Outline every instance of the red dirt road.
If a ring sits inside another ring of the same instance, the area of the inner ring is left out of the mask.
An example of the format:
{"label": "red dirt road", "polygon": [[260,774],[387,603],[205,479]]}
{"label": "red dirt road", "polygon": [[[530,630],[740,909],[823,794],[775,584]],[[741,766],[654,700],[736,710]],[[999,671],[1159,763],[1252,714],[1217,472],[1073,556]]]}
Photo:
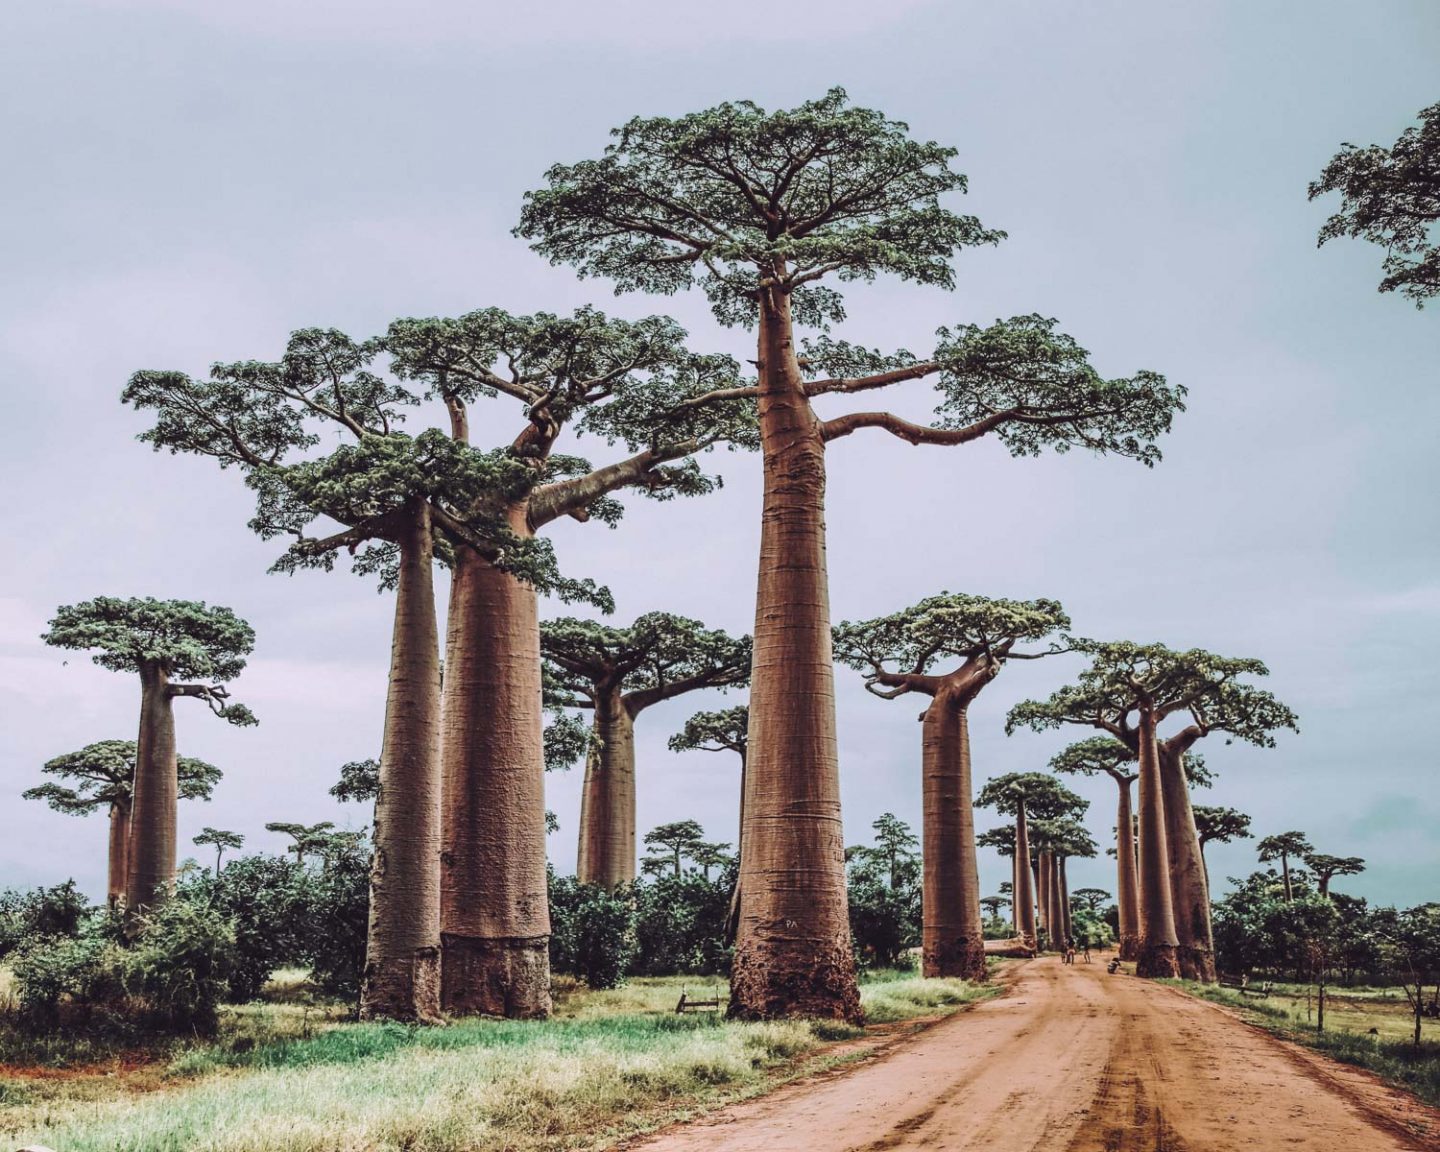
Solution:
{"label": "red dirt road", "polygon": [[697,1123],[672,1128],[631,1146],[649,1152],[870,1152],[911,1149],[1078,1152],[1430,1152],[1440,1151],[1440,1113],[1356,1070],[1337,1065],[1250,1027],[1229,1012],[1166,987],[1124,975],[1108,976],[1102,963],[1069,967],[1051,958],[1022,963],[1007,994],[952,1017],[850,1072],[785,1087],[769,1096],[725,1109]]}

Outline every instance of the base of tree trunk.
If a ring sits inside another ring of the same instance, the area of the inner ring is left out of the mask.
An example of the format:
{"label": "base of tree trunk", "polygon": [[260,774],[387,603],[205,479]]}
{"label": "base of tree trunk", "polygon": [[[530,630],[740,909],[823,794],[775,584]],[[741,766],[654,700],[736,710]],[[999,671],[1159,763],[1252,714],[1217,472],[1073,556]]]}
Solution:
{"label": "base of tree trunk", "polygon": [[1133,962],[1138,959],[1140,949],[1138,936],[1131,934],[1120,937],[1118,945],[1118,954],[1120,961]]}
{"label": "base of tree trunk", "polygon": [[926,947],[922,959],[922,975],[927,978],[957,978],[975,982],[984,982],[987,977],[986,955],[983,938],[964,938]]}
{"label": "base of tree trunk", "polygon": [[360,1015],[362,1020],[382,1019],[418,1023],[439,1023],[442,1019],[440,1005],[440,951],[436,948],[424,948],[416,951],[411,957],[394,959],[381,963],[366,963],[362,989]]}
{"label": "base of tree trunk", "polygon": [[728,1016],[739,1019],[822,1018],[839,1019],[859,1025],[863,1020],[853,955],[848,938],[825,948],[812,949],[798,942],[782,947],[752,940],[737,950],[732,965]]}
{"label": "base of tree trunk", "polygon": [[490,1015],[516,1019],[548,1018],[551,1013],[549,947],[549,937],[509,938],[464,937],[445,933],[442,937],[442,956],[441,1003],[446,1013],[453,1016]]}
{"label": "base of tree trunk", "polygon": [[1136,963],[1136,975],[1149,978],[1178,978],[1180,974],[1176,945],[1167,944],[1150,944],[1142,941],[1139,948]]}
{"label": "base of tree trunk", "polygon": [[1213,950],[1195,946],[1181,946],[1178,950],[1177,958],[1183,978],[1206,983],[1217,983],[1217,973]]}

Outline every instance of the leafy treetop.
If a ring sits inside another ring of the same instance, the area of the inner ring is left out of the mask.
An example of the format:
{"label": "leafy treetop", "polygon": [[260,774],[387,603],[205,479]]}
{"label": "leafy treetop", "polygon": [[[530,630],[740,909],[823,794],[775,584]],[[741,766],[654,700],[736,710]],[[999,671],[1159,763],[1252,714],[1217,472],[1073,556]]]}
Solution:
{"label": "leafy treetop", "polygon": [[642,615],[626,629],[587,620],[563,618],[541,623],[541,650],[561,691],[569,695],[561,702],[574,707],[593,708],[600,694],[618,690],[632,716],[650,705],[696,689],[742,685],[748,681],[751,656],[750,637],[733,638],[722,631],[705,628],[699,621],[662,612]]}
{"label": "leafy treetop", "polygon": [[1269,670],[1257,659],[1223,657],[1198,649],[1179,651],[1161,645],[1071,639],[1070,648],[1090,656],[1091,664],[1073,684],[1059,689],[1046,701],[1025,701],[1013,708],[1007,720],[1007,733],[1024,726],[1039,730],[1073,723],[1100,728],[1129,747],[1138,748],[1138,731],[1129,717],[1148,708],[1157,723],[1174,714],[1187,713],[1190,723],[1172,739],[1180,751],[1213,730],[1262,747],[1274,747],[1273,731],[1283,727],[1298,731],[1295,714],[1268,692],[1239,681],[1240,676],[1266,676]]}
{"label": "leafy treetop", "polygon": [[681,732],[670,737],[668,747],[677,752],[692,750],[718,751],[727,750],[735,752],[744,759],[747,751],[749,710],[747,705],[739,705],[727,709],[697,712],[687,720]]}
{"label": "leafy treetop", "polygon": [[[670,294],[698,284],[723,324],[753,324],[762,298],[778,293],[789,298],[796,322],[818,328],[844,317],[840,294],[821,280],[868,281],[883,272],[948,289],[955,283],[951,257],[962,247],[994,243],[1004,236],[942,206],[941,196],[966,190],[966,178],[951,168],[954,149],[910,139],[908,127],[873,110],[851,106],[843,89],[792,109],[769,112],[750,102],[728,103],[677,119],[637,118],[618,131],[602,159],[551,167],[546,188],[529,193],[517,232],[550,259],[614,281],[617,290]],[[1145,370],[1128,379],[1104,380],[1088,362],[1088,353],[1049,319],[1033,314],[981,327],[941,328],[933,356],[921,360],[904,351],[889,355],[825,337],[804,346],[805,394],[857,393],[939,373],[940,423],[930,428],[885,412],[855,412],[823,422],[825,441],[873,426],[913,443],[959,444],[996,431],[1016,456],[1080,445],[1153,463],[1159,457],[1153,443],[1183,406],[1184,390]],[[712,398],[730,400],[758,394],[754,386],[720,389]]]}
{"label": "leafy treetop", "polygon": [[1260,860],[1266,862],[1291,857],[1301,857],[1312,851],[1312,845],[1304,833],[1297,831],[1288,831],[1263,838],[1257,842],[1257,852]]}
{"label": "leafy treetop", "polygon": [[1016,643],[1038,641],[1070,624],[1059,603],[1050,600],[1018,601],[986,598],[974,595],[941,593],[902,611],[865,621],[840,623],[834,627],[835,659],[866,674],[866,690],[889,699],[913,690],[934,695],[941,687],[946,673],[930,674],[938,661],[985,661],[991,676],[1006,659],[1023,659],[1046,654],[1014,652]]}
{"label": "leafy treetop", "polygon": [[1070,894],[1071,900],[1079,904],[1092,913],[1098,913],[1102,905],[1112,899],[1112,894],[1108,891],[1099,888],[1085,887],[1076,890]]}
{"label": "leafy treetop", "polygon": [[1032,850],[1048,852],[1061,857],[1094,857],[1098,850],[1093,838],[1079,821],[1069,814],[1056,819],[1037,819],[1031,822],[1029,831]]}
{"label": "leafy treetop", "polygon": [[[111,805],[128,803],[132,796],[138,744],[132,740],[103,740],[47,761],[41,769],[44,773],[76,782],[72,789],[51,781],[25,791],[23,798],[44,800],[54,809],[68,814],[85,815]],[[200,759],[182,756],[178,760],[178,794],[181,799],[209,800],[222,774],[220,769]]]}
{"label": "leafy treetop", "polygon": [[1054,771],[1067,774],[1094,775],[1102,771],[1118,781],[1129,782],[1138,778],[1136,773],[1126,771],[1125,767],[1135,761],[1137,755],[1130,747],[1109,735],[1100,735],[1074,743],[1055,755],[1049,764]]}
{"label": "leafy treetop", "polygon": [[1238,838],[1250,838],[1251,816],[1232,808],[1222,806],[1194,805],[1193,812],[1198,840],[1202,847],[1210,842],[1229,843]]}
{"label": "leafy treetop", "polygon": [[1357,857],[1341,857],[1320,853],[1309,852],[1304,855],[1304,860],[1307,867],[1320,881],[1323,886],[1328,886],[1328,882],[1336,875],[1354,875],[1363,872],[1366,866],[1364,859]]}
{"label": "leafy treetop", "polygon": [[1363,238],[1386,248],[1380,292],[1399,291],[1420,306],[1440,292],[1440,237],[1435,226],[1440,219],[1440,102],[1421,110],[1419,126],[1409,126],[1389,149],[1375,145],[1361,148],[1347,143],[1309,187],[1310,200],[1337,190],[1342,195],[1341,208],[1326,221],[1319,233],[1320,246],[1337,237]]}
{"label": "leafy treetop", "polygon": [[372,802],[378,797],[380,785],[380,770],[378,760],[367,759],[342,764],[339,781],[329,789],[330,795],[343,802]]}
{"label": "leafy treetop", "polygon": [[993,807],[1003,814],[1014,817],[1023,801],[1028,818],[1045,820],[1053,820],[1085,811],[1090,803],[1062,785],[1051,775],[1035,772],[1005,774],[987,781],[976,797],[975,803],[982,807]]}
{"label": "leafy treetop", "polygon": [[245,838],[242,834],[226,830],[216,829],[206,825],[199,834],[192,838],[192,843],[199,845],[211,845],[221,849],[239,850],[243,846]]}

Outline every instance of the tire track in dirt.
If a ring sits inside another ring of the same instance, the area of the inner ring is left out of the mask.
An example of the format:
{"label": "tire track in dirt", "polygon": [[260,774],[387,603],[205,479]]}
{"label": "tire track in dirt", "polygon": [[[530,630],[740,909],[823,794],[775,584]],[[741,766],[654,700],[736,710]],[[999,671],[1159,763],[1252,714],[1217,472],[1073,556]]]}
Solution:
{"label": "tire track in dirt", "polygon": [[882,1152],[925,1149],[953,1152],[1424,1152],[1440,1150],[1440,1114],[1364,1075],[1298,1051],[1217,1007],[1161,985],[1105,972],[1102,964],[1065,966],[1053,958],[1021,963],[1006,995],[960,1013],[844,1074],[796,1084],[626,1146],[651,1152]]}

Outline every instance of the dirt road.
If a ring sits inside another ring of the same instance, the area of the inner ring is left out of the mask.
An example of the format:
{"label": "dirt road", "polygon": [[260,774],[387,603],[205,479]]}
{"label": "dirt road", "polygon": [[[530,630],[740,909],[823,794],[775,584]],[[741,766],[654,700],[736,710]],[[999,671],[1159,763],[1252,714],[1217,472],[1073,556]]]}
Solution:
{"label": "dirt road", "polygon": [[696,1123],[670,1129],[634,1146],[647,1152],[871,1152],[912,1149],[1072,1152],[1436,1152],[1440,1147],[1440,1115],[1372,1078],[1265,1035],[1226,1011],[1172,989],[1128,976],[1108,976],[1102,963],[1069,967],[1049,958],[1020,963],[1008,994],[961,1013],[850,1072],[790,1086],[764,1098],[729,1108]]}

